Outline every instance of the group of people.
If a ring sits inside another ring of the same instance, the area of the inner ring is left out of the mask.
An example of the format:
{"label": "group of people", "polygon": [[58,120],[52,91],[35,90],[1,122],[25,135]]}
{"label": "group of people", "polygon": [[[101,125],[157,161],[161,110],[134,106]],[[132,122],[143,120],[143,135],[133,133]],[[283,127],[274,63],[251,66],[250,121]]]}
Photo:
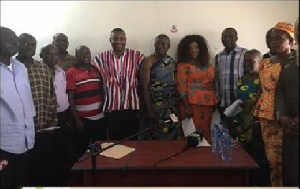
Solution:
{"label": "group of people", "polygon": [[[256,116],[259,120],[264,147],[271,173],[271,186],[292,186],[299,185],[299,168],[298,164],[299,128],[298,117],[299,109],[296,105],[299,100],[298,91],[299,86],[298,51],[291,51],[294,39],[294,26],[281,21],[269,31],[267,43],[271,53],[265,57],[256,49],[248,50],[237,45],[238,33],[234,28],[227,28],[222,31],[221,39],[225,48],[215,56],[215,65],[211,65],[208,42],[202,35],[188,35],[183,37],[178,44],[176,61],[167,54],[171,44],[169,37],[163,34],[156,36],[154,44],[155,52],[147,57],[142,52],[126,47],[126,32],[120,28],[113,29],[110,34],[111,49],[100,53],[92,60],[90,48],[82,44],[75,49],[75,56],[70,55],[67,50],[69,44],[68,37],[62,33],[54,34],[52,42],[42,47],[40,53],[41,62],[33,58],[36,51],[36,39],[28,33],[23,33],[18,36],[11,29],[1,26],[1,50],[0,54],[1,68],[1,161],[9,163],[1,171],[1,186],[6,187],[29,185],[64,185],[68,172],[79,157],[83,155],[90,145],[98,140],[122,140],[128,137],[133,140],[141,139],[137,134],[141,129],[156,125],[152,131],[142,139],[148,140],[176,140],[184,138],[180,122],[172,121],[171,116],[176,115],[179,119],[192,118],[197,130],[201,132],[207,141],[211,142],[210,130],[213,112],[218,110],[225,125],[233,138],[238,136],[243,143],[251,143],[254,139],[252,121]],[[223,111],[237,99],[241,99],[243,111],[233,117],[227,117]],[[243,129],[237,133],[237,125]],[[298,43],[298,32],[295,37]],[[298,21],[295,26],[298,30]]]}

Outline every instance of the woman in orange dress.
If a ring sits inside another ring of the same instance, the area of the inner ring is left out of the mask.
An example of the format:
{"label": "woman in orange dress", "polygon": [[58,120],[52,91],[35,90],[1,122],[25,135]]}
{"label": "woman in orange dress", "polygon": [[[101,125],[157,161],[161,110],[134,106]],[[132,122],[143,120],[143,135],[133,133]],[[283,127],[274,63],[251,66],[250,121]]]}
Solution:
{"label": "woman in orange dress", "polygon": [[272,51],[276,53],[275,57],[263,59],[260,65],[259,71],[259,75],[261,87],[261,92],[255,107],[254,116],[258,117],[261,125],[262,135],[265,147],[265,151],[267,158],[269,162],[271,182],[271,186],[282,186],[282,137],[283,131],[276,118],[275,113],[275,91],[276,87],[282,67],[288,59],[294,39],[293,38],[294,29],[292,25],[284,22],[280,22],[276,24],[271,33],[271,44],[270,44]]}
{"label": "woman in orange dress", "polygon": [[180,109],[180,115],[181,121],[187,117],[192,117],[197,131],[200,129],[205,139],[210,143],[211,143],[210,127],[212,118],[212,114],[215,108],[217,102],[215,92],[214,82],[215,76],[215,72],[213,66],[209,62],[209,57],[208,47],[205,38],[199,35],[186,35],[180,42],[178,46],[177,53],[178,57],[177,76],[177,88],[181,98]]}

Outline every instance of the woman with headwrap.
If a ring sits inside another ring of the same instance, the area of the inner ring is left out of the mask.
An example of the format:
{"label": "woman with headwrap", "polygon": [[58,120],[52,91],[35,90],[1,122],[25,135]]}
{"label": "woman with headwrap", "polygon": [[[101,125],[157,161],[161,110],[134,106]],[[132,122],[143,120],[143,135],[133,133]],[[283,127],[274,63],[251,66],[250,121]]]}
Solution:
{"label": "woman with headwrap", "polygon": [[[275,107],[279,122],[283,129],[282,148],[282,162],[283,182],[283,186],[299,186],[299,53],[297,46],[297,50],[292,52],[289,57],[286,65],[282,69],[276,89],[275,98]],[[295,40],[297,44],[299,43],[298,32],[298,18],[294,26],[295,30]]]}
{"label": "woman with headwrap", "polygon": [[273,28],[271,35],[271,41],[270,45],[272,49],[276,54],[276,56],[269,58],[264,59],[260,64],[259,73],[260,82],[261,88],[260,86],[261,91],[255,107],[254,116],[258,117],[261,125],[262,135],[265,147],[265,151],[269,164],[270,170],[271,186],[282,186],[282,127],[276,118],[275,113],[275,91],[276,87],[279,77],[280,72],[286,63],[291,53],[291,48],[294,41],[294,28],[291,24],[284,22],[278,22]]}

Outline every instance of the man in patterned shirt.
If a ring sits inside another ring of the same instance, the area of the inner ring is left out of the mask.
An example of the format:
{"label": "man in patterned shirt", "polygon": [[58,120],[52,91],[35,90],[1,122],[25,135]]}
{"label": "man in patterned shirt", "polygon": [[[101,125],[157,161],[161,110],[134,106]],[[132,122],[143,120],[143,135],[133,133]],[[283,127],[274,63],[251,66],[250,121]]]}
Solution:
{"label": "man in patterned shirt", "polygon": [[109,140],[121,140],[138,132],[139,128],[138,114],[139,106],[139,99],[137,87],[138,82],[137,79],[138,69],[141,62],[144,58],[144,55],[139,51],[127,48],[125,48],[126,44],[126,35],[123,29],[119,28],[116,28],[111,31],[110,40],[112,46],[112,50],[109,50],[99,53],[91,63],[99,70],[102,76],[105,94],[105,98],[103,108],[107,122]]}
{"label": "man in patterned shirt", "polygon": [[33,99],[36,112],[34,119],[36,135],[35,141],[36,140],[34,148],[32,152],[33,160],[31,168],[31,179],[29,184],[38,185],[43,185],[50,180],[45,176],[51,168],[51,164],[47,163],[51,159],[52,153],[51,149],[52,133],[49,133],[43,130],[51,126],[57,126],[57,104],[55,92],[53,82],[53,77],[47,65],[42,63],[32,58],[35,54],[36,50],[36,45],[37,41],[33,36],[27,33],[22,33],[18,38],[19,42],[19,46],[17,58],[20,62],[24,64],[27,69]]}
{"label": "man in patterned shirt", "polygon": [[247,49],[239,47],[236,43],[238,39],[238,35],[237,31],[233,28],[227,28],[223,30],[221,38],[223,44],[225,48],[215,56],[216,88],[216,92],[218,100],[218,109],[221,116],[221,120],[225,123],[226,127],[230,130],[230,134],[234,137],[235,133],[233,129],[233,122],[232,118],[226,117],[223,112],[230,105],[236,100],[236,92],[237,86],[236,84],[238,79],[244,75],[244,65],[243,67],[244,60],[244,55]]}
{"label": "man in patterned shirt", "polygon": [[36,50],[36,45],[37,41],[33,36],[27,33],[23,33],[18,37],[20,45],[18,52],[17,59],[24,64],[28,71],[29,78],[30,82],[30,86],[32,91],[36,113],[37,114],[34,120],[35,122],[36,131],[43,129],[50,126],[57,126],[57,117],[56,112],[57,104],[55,92],[53,82],[53,77],[47,65],[41,63],[33,58],[35,54]]}

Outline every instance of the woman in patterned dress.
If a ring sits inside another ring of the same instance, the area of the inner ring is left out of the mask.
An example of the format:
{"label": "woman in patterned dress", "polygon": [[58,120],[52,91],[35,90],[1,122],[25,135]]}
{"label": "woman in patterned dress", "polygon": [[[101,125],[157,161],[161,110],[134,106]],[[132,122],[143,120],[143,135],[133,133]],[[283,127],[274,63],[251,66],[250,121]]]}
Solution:
{"label": "woman in patterned dress", "polygon": [[180,42],[178,46],[177,52],[178,56],[177,77],[177,88],[180,95],[181,100],[180,107],[180,117],[182,120],[188,117],[192,117],[196,128],[196,130],[201,130],[204,137],[211,144],[211,138],[210,129],[213,111],[215,110],[215,106],[217,102],[215,91],[214,81],[215,77],[215,71],[213,67],[209,62],[209,56],[208,47],[206,41],[204,37],[200,35],[186,35]]}
{"label": "woman in patterned dress", "polygon": [[256,104],[254,112],[254,116],[258,117],[260,122],[265,149],[266,156],[269,162],[271,177],[271,186],[282,186],[282,135],[283,133],[282,126],[279,125],[278,121],[275,117],[275,100],[275,91],[276,87],[282,67],[287,60],[291,52],[291,47],[294,41],[293,36],[294,30],[293,25],[285,22],[278,22],[274,27],[271,34],[271,46],[272,50],[276,53],[276,56],[269,58],[264,59],[260,64],[259,73],[260,82],[261,86],[261,92]]}

